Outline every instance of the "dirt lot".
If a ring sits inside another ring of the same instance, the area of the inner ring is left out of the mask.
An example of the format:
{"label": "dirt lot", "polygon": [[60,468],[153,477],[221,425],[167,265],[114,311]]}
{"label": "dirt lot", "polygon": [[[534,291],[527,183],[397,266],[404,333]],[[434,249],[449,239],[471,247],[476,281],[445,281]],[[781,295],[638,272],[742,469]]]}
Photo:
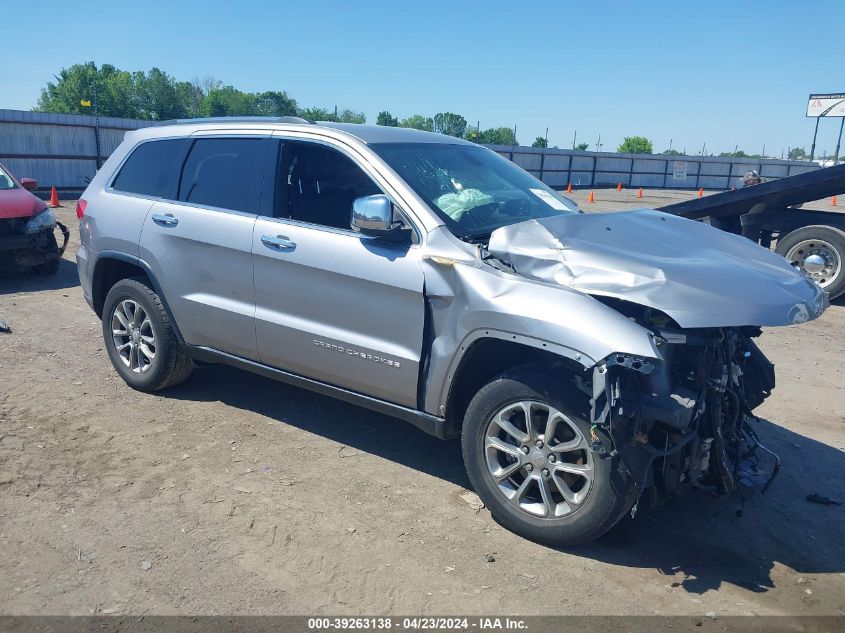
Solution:
{"label": "dirt lot", "polygon": [[[153,397],[130,390],[114,373],[104,352],[99,322],[83,300],[73,259],[78,238],[72,202],[58,216],[73,228],[73,241],[57,276],[46,278],[16,275],[0,277],[0,314],[14,330],[0,336],[0,613],[299,614],[338,613],[449,614],[840,614],[845,612],[845,506],[821,506],[804,500],[813,491],[845,502],[845,410],[842,405],[845,305],[834,306],[821,320],[803,326],[766,331],[761,346],[779,367],[777,391],[761,410],[760,435],[784,460],[782,473],[765,496],[751,495],[740,518],[738,500],[695,496],[639,514],[591,546],[563,552],[527,542],[498,527],[485,509],[477,513],[461,497],[467,486],[457,443],[443,443],[390,418],[227,368],[199,368],[187,384]],[[692,195],[661,192],[637,202],[632,191],[601,191],[596,208],[657,204]]]}

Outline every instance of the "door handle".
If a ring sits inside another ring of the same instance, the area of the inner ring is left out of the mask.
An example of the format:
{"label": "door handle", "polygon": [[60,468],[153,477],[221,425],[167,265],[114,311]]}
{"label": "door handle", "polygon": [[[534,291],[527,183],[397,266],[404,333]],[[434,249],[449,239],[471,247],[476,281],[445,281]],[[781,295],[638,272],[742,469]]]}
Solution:
{"label": "door handle", "polygon": [[153,221],[157,224],[164,226],[174,226],[178,224],[178,218],[177,218],[171,214],[162,214],[154,213],[152,216]]}
{"label": "door handle", "polygon": [[275,236],[264,235],[261,238],[262,243],[267,247],[278,250],[292,250],[296,248],[296,243],[292,241],[287,237],[282,235]]}

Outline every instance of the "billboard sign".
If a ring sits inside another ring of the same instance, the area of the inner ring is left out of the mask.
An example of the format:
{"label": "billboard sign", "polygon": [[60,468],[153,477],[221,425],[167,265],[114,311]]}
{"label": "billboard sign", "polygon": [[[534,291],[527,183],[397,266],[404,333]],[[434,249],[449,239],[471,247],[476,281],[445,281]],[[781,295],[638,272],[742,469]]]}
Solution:
{"label": "billboard sign", "polygon": [[806,116],[815,118],[822,117],[845,117],[845,93],[834,93],[830,94],[811,94],[809,97]]}

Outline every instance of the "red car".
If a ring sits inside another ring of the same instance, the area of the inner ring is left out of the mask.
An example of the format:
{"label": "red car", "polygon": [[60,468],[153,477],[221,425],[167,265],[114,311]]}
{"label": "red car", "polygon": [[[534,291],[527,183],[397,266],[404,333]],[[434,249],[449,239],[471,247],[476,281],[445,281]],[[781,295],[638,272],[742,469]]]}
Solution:
{"label": "red car", "polygon": [[[52,212],[46,203],[29,192],[37,187],[37,181],[28,178],[16,179],[6,167],[0,163],[0,267],[28,267],[42,274],[53,274],[58,270],[60,258],[67,244],[69,233],[65,226],[57,222]],[[64,235],[64,244],[59,248],[55,235],[57,225]]]}

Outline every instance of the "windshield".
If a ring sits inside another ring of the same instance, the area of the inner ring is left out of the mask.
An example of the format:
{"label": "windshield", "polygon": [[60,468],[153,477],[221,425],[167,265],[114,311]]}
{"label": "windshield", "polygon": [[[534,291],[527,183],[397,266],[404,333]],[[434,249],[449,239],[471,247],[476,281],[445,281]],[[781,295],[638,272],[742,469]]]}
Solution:
{"label": "windshield", "polygon": [[7,190],[16,188],[15,182],[12,179],[4,170],[2,166],[0,166],[0,190]]}
{"label": "windshield", "polygon": [[476,145],[413,143],[386,143],[370,145],[437,214],[456,236],[468,239],[486,238],[495,229],[522,221],[578,211],[575,203],[562,196],[511,162],[492,151]]}

